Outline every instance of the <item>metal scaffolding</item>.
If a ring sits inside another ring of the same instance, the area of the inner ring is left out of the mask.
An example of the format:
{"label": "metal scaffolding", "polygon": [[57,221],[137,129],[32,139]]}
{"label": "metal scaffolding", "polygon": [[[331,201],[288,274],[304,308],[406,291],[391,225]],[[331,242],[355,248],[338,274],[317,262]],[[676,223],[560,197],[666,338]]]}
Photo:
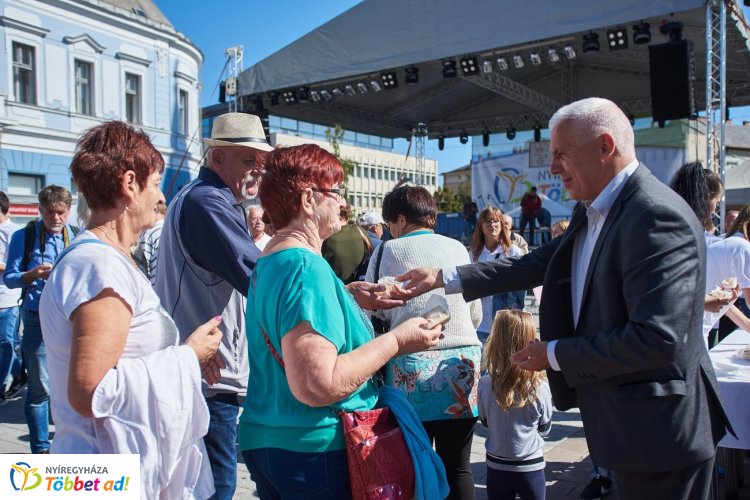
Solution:
{"label": "metal scaffolding", "polygon": [[[725,183],[726,93],[726,7],[725,0],[707,0],[706,5],[706,139],[707,143],[706,168],[718,173],[723,183]],[[721,222],[725,219],[725,197],[722,196],[719,209]]]}
{"label": "metal scaffolding", "polygon": [[228,101],[229,112],[237,112],[242,110],[242,96],[239,96],[237,85],[239,76],[243,69],[243,46],[239,45],[225,49],[225,53],[228,59],[229,75],[226,80],[225,85],[226,96],[231,98]]}
{"label": "metal scaffolding", "polygon": [[415,139],[415,144],[416,148],[415,155],[416,162],[414,180],[415,184],[420,185],[428,185],[425,161],[426,152],[425,149],[425,143],[428,132],[426,124],[422,123],[418,123],[413,129],[413,135]]}

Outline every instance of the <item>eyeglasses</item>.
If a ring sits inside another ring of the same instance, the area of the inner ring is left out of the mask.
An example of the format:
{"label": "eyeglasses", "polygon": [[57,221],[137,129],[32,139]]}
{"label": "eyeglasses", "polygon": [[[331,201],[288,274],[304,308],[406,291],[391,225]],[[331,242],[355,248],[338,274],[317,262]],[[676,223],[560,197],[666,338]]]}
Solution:
{"label": "eyeglasses", "polygon": [[339,188],[330,188],[326,189],[322,188],[312,187],[310,189],[315,192],[318,192],[327,195],[335,195],[330,197],[338,201],[343,199],[343,189]]}
{"label": "eyeglasses", "polygon": [[502,221],[496,220],[494,221],[484,221],[482,224],[485,226],[492,226],[493,224],[497,224],[502,225]]}

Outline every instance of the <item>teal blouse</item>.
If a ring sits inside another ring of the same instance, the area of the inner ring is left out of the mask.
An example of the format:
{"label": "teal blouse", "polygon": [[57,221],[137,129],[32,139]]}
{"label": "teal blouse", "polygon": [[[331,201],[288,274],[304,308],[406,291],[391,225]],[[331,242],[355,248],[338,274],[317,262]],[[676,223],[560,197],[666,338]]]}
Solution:
{"label": "teal blouse", "polygon": [[369,320],[323,258],[305,249],[291,248],[262,257],[256,264],[255,291],[251,282],[248,294],[246,317],[250,370],[247,393],[239,426],[239,445],[242,450],[272,447],[298,452],[323,452],[345,449],[340,421],[336,414],[340,408],[349,411],[372,409],[377,401],[377,388],[372,381],[367,382],[351,395],[331,407],[314,408],[299,402],[291,393],[285,373],[268,348],[260,329],[263,328],[277,352],[282,356],[281,338],[302,321],[308,321],[313,329],[335,346],[339,354],[347,353],[371,340],[374,335]]}

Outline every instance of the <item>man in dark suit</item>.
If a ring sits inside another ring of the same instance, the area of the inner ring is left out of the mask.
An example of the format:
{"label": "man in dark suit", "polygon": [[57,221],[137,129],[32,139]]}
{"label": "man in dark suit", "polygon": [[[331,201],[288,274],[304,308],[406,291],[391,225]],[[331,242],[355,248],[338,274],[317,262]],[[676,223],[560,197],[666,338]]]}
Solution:
{"label": "man in dark suit", "polygon": [[706,498],[710,487],[716,445],[729,426],[718,396],[718,386],[701,334],[706,259],[703,232],[689,207],[636,160],[632,127],[624,113],[611,101],[591,97],[563,107],[550,119],[552,163],[550,172],[559,176],[572,198],[582,201],[565,235],[516,260],[495,261],[454,268],[413,270],[399,279],[408,280],[407,293],[414,295],[444,285],[447,292],[463,292],[466,301],[492,294],[544,285],[540,310],[541,342],[535,342],[514,355],[514,362],[526,370],[547,370],[555,405],[560,410],[579,406],[590,451],[600,465],[614,471],[622,498]]}

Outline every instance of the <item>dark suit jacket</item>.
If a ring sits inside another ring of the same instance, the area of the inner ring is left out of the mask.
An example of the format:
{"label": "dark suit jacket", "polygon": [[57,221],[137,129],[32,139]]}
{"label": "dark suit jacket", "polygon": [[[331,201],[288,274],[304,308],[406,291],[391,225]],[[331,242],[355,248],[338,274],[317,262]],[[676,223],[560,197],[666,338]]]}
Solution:
{"label": "dark suit jacket", "polygon": [[585,230],[585,210],[576,210],[567,233],[520,259],[482,263],[458,268],[466,300],[510,290],[527,289],[543,284],[540,320],[542,341],[559,340],[554,351],[562,372],[547,370],[555,405],[560,411],[579,405],[590,451],[598,465],[614,470],[638,472],[673,470],[710,459],[728,424],[718,397],[718,386],[702,336],[702,324],[706,258],[703,231],[688,205],[641,164],[624,186],[608,214],[594,248],[585,282],[577,328],[573,326],[571,288],[571,264],[574,236],[578,230]]}

